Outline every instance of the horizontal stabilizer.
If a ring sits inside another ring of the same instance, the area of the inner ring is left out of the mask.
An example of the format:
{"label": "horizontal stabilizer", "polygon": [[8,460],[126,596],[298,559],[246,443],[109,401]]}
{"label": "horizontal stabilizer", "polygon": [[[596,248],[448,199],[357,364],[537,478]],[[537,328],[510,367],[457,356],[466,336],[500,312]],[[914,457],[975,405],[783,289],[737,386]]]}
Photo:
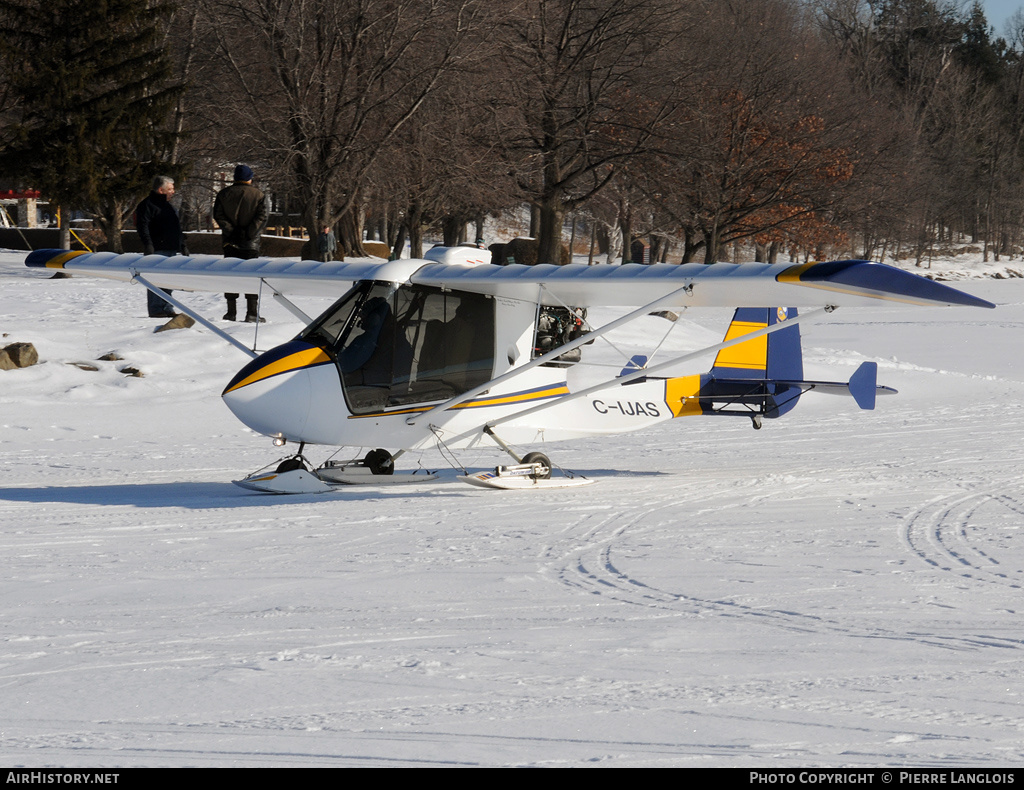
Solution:
{"label": "horizontal stabilizer", "polygon": [[813,391],[828,394],[851,395],[859,407],[864,410],[873,410],[875,406],[875,399],[878,394],[897,394],[894,388],[877,385],[877,362],[864,362],[858,368],[847,383],[837,382],[809,381],[786,381],[777,383],[800,387],[804,391]]}

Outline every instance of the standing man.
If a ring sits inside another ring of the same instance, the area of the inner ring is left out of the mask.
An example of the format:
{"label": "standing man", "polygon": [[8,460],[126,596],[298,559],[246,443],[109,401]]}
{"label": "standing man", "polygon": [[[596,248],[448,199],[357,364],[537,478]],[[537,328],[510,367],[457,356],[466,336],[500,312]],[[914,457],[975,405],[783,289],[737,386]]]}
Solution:
{"label": "standing man", "polygon": [[[188,251],[177,214],[169,201],[175,191],[174,180],[167,176],[156,176],[153,180],[151,194],[141,202],[136,210],[136,228],[146,255],[157,254],[170,257],[179,254],[187,255]],[[147,290],[147,303],[149,317],[168,318],[176,315],[171,304],[153,292]]]}
{"label": "standing man", "polygon": [[318,237],[318,250],[319,260],[323,262],[328,262],[334,259],[334,254],[337,248],[336,238],[330,226],[326,226]]}
{"label": "standing man", "polygon": [[[214,218],[222,231],[223,256],[250,259],[258,257],[261,234],[266,224],[268,217],[264,193],[252,185],[253,172],[247,165],[239,164],[234,171],[234,183],[219,192],[214,203]],[[258,294],[246,294],[246,322],[262,321],[258,314]],[[226,293],[227,311],[223,318],[230,321],[238,320],[236,309],[238,294]]]}

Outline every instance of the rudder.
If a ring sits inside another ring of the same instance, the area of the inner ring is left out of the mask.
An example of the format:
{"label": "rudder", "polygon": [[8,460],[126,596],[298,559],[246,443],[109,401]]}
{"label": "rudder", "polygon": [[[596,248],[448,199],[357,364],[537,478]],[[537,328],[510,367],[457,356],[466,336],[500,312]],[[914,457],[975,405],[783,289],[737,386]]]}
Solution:
{"label": "rudder", "polygon": [[[772,418],[780,416],[793,408],[801,392],[800,388],[779,382],[800,382],[803,377],[801,342],[799,324],[795,323],[791,326],[719,351],[709,375],[712,381],[724,382],[740,380],[764,381],[766,389],[765,417]],[[798,315],[797,308],[757,308],[741,307],[736,310],[725,336],[728,341],[794,318]]]}

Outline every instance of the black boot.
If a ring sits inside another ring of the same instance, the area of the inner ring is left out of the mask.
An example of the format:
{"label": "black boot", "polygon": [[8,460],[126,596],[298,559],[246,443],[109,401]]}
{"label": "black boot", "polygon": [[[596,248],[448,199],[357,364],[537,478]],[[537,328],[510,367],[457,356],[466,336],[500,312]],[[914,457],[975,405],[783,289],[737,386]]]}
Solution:
{"label": "black boot", "polygon": [[237,295],[225,295],[227,303],[227,311],[223,317],[223,320],[230,321],[237,321]]}
{"label": "black boot", "polygon": [[265,323],[265,319],[259,316],[259,297],[255,294],[246,294],[246,308],[247,306],[245,321],[249,323]]}

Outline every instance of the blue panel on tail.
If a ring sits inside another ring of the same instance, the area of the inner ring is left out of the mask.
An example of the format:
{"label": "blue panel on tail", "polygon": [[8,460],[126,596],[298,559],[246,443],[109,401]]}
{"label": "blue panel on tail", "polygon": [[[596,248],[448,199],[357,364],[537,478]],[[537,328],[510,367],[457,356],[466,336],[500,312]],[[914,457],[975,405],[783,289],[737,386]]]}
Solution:
{"label": "blue panel on tail", "polygon": [[[724,349],[717,356],[710,375],[728,389],[727,382],[764,381],[764,416],[771,418],[780,416],[793,408],[802,390],[798,386],[776,383],[780,381],[800,381],[803,377],[801,343],[799,325],[794,323],[792,327],[778,330],[762,337]],[[737,308],[726,336],[726,340],[734,340],[746,335],[797,317],[797,308],[781,308]]]}
{"label": "blue panel on tail", "polygon": [[[769,380],[787,380],[798,381],[803,378],[802,353],[799,323],[769,335],[767,376]],[[800,387],[777,384],[769,384],[769,390],[774,389],[775,408],[768,411],[765,416],[771,418],[780,416],[794,408],[801,393]],[[777,308],[769,311],[769,324],[773,325],[796,317],[798,313],[797,308]]]}
{"label": "blue panel on tail", "polygon": [[868,410],[874,410],[877,391],[877,362],[863,362],[848,382],[848,389],[861,409]]}

